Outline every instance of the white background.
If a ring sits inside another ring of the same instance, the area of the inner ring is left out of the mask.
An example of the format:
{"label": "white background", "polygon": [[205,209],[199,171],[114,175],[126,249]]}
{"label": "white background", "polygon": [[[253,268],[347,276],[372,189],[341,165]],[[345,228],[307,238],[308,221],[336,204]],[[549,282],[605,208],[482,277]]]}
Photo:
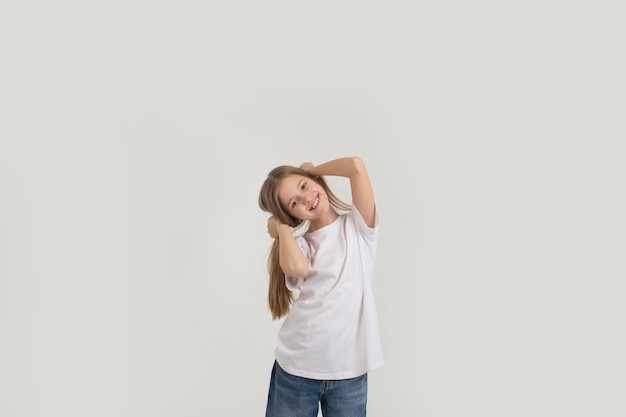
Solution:
{"label": "white background", "polygon": [[[257,207],[258,191],[268,171],[278,164],[321,163],[340,156],[360,156],[368,166],[381,216],[375,287],[387,364],[370,374],[369,415],[376,417],[624,416],[626,387],[625,152],[624,14],[616,1],[435,2],[158,1],[2,2],[0,15],[0,417],[263,416],[278,323],[272,321],[266,306],[268,239],[265,214]],[[331,181],[340,197],[350,196],[345,181]]]}

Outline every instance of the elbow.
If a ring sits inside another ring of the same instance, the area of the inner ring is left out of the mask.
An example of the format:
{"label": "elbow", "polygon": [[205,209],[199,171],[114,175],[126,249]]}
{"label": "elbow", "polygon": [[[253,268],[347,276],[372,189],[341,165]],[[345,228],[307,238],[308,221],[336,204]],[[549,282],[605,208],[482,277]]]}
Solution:
{"label": "elbow", "polygon": [[358,174],[366,171],[365,165],[362,159],[358,157],[353,157],[352,159],[351,157],[352,168],[354,172]]}
{"label": "elbow", "polygon": [[286,265],[281,265],[283,271],[286,275],[298,278],[302,278],[309,272],[309,267],[308,263],[298,263],[294,264]]}

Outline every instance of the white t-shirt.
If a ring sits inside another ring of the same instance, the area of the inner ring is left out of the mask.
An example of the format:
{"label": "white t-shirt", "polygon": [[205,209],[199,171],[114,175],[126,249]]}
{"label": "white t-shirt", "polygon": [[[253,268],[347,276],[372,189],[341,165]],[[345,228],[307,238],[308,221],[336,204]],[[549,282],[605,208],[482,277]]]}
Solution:
{"label": "white t-shirt", "polygon": [[332,224],[295,238],[309,260],[309,271],[303,279],[286,276],[287,287],[291,290],[300,292],[278,334],[278,342],[275,354],[278,364],[290,374],[307,378],[322,380],[345,379],[356,377],[383,365],[384,360],[372,287],[378,225],[378,213],[376,213],[374,228],[369,228],[355,206],[349,213],[340,215]]}

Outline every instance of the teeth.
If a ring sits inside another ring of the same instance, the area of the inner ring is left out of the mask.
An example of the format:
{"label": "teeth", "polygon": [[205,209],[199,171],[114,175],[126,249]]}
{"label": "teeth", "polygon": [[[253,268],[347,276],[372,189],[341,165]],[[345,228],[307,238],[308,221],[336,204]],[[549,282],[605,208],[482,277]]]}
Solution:
{"label": "teeth", "polygon": [[312,206],[312,209],[315,209],[317,206],[319,202],[319,197],[316,197],[316,198]]}

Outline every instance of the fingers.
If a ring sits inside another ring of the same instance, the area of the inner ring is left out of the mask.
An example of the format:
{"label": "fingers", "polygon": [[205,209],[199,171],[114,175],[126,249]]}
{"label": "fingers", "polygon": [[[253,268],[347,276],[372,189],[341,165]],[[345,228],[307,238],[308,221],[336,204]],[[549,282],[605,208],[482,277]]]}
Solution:
{"label": "fingers", "polygon": [[310,162],[305,162],[301,164],[299,168],[305,170],[305,171],[309,171],[310,169],[314,168],[314,164],[313,164]]}
{"label": "fingers", "polygon": [[275,217],[277,216],[272,216],[268,219],[267,226],[267,231],[270,236],[270,237],[274,238],[278,237],[277,223],[280,221]]}

